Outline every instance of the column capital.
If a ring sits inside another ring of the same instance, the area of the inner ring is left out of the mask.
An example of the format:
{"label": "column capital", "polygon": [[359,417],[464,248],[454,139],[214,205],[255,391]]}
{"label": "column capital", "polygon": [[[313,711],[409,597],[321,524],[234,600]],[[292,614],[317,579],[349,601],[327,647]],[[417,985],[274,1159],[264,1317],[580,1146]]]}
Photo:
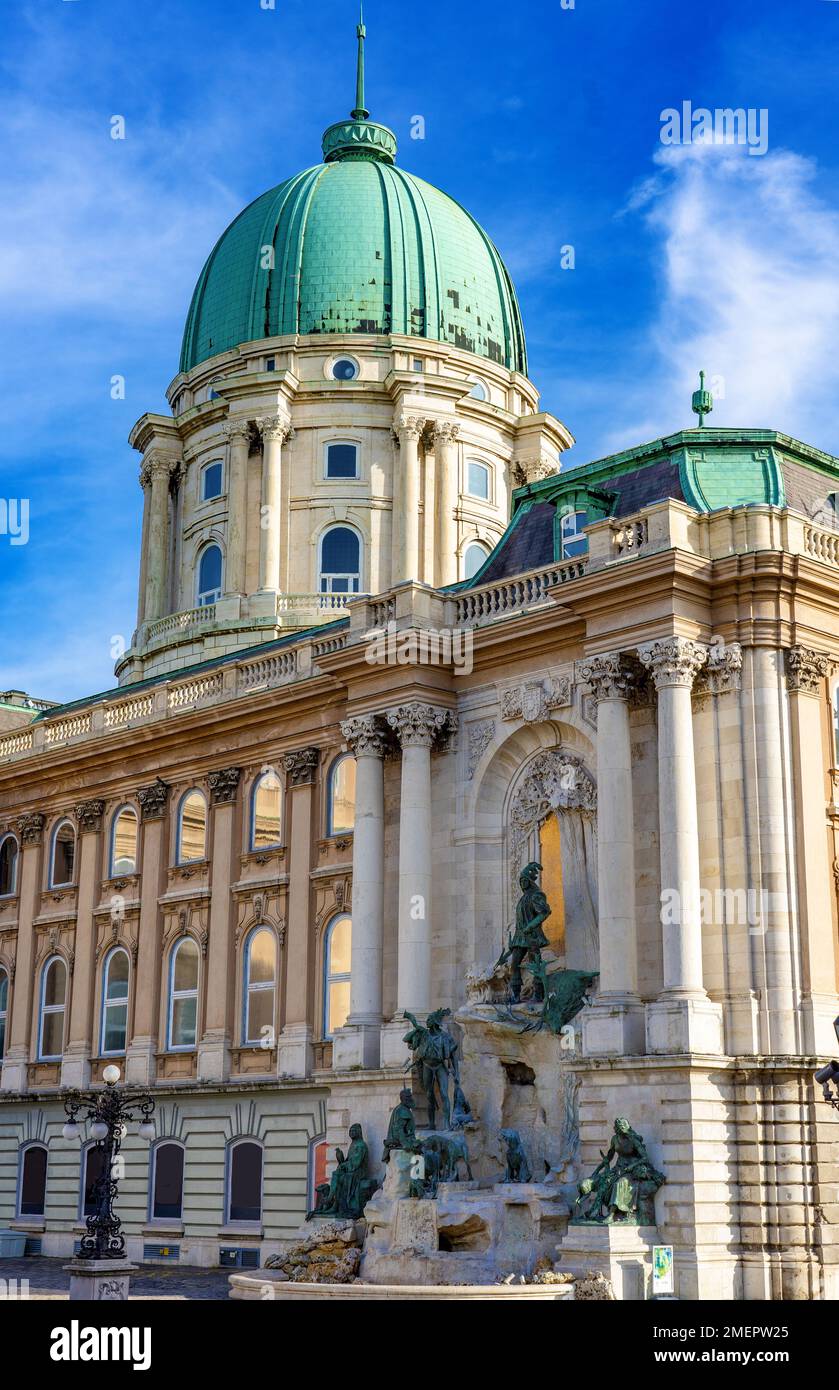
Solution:
{"label": "column capital", "polygon": [[615,699],[628,700],[634,683],[634,674],[625,656],[620,651],[596,656],[577,663],[576,672],[579,680],[589,685],[597,702],[607,699]]}
{"label": "column capital", "polygon": [[320,758],[320,748],[310,746],[285,755],[283,760],[285,771],[289,774],[292,788],[314,784],[316,771]]}
{"label": "column capital", "polygon": [[209,773],[208,781],[213,805],[229,804],[235,802],[238,787],[241,775],[241,767],[230,767]]}
{"label": "column capital", "polygon": [[459,423],[447,420],[433,420],[431,424],[431,435],[434,445],[444,446],[455,443],[459,437],[460,429]]}
{"label": "column capital", "polygon": [[376,714],[367,714],[359,716],[354,716],[342,721],[340,726],[343,737],[351,752],[356,756],[371,755],[382,758],[386,750],[387,742],[387,729],[383,722],[383,716]]}
{"label": "column capital", "polygon": [[144,456],[139,475],[141,485],[145,488],[149,486],[157,479],[163,479],[168,483],[171,477],[180,471],[180,460],[173,455],[157,450],[151,450]]}
{"label": "column capital", "polygon": [[256,426],[264,441],[268,440],[282,443],[292,438],[295,432],[288,417],[280,415],[260,417],[255,421]]}
{"label": "column capital", "polygon": [[75,806],[74,811],[78,821],[80,833],[98,832],[101,828],[102,819],[106,803],[101,799],[94,799],[79,803]]}
{"label": "column capital", "polygon": [[233,443],[241,441],[249,441],[251,434],[251,421],[243,419],[236,420],[226,420],[222,426],[222,432],[224,437],[228,443]]}
{"label": "column capital", "polygon": [[668,687],[692,687],[696,674],[707,660],[708,652],[705,646],[681,636],[673,636],[645,644],[637,649],[639,660],[650,672],[658,690]]}
{"label": "column capital", "polygon": [[420,702],[414,702],[389,709],[386,713],[386,718],[389,725],[395,732],[402,747],[416,746],[429,748],[436,743],[444,741],[454,732],[457,726],[456,716],[452,711]]}
{"label": "column capital", "polygon": [[166,812],[169,789],[169,784],[158,777],[153,783],[137,789],[137,796],[141,809],[142,822],[146,822],[162,818]]}
{"label": "column capital", "polygon": [[818,695],[822,680],[830,674],[834,666],[833,660],[826,654],[800,645],[785,650],[787,688],[791,692]]}
{"label": "column capital", "polygon": [[711,645],[708,651],[708,659],[697,680],[694,691],[697,696],[718,695],[740,689],[742,665],[742,647],[738,642]]}
{"label": "column capital", "polygon": [[396,422],[396,432],[401,442],[403,438],[415,441],[419,440],[426,426],[427,422],[424,417],[409,415],[402,415]]}
{"label": "column capital", "polygon": [[42,843],[43,832],[46,821],[46,814],[39,812],[32,812],[19,817],[14,823],[22,842],[23,846],[36,846]]}

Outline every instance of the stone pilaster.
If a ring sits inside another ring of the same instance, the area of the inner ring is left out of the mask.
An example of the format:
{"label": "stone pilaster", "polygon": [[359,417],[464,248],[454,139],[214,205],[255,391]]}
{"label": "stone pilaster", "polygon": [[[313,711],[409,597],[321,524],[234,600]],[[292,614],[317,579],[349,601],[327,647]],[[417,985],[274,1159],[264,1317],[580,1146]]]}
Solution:
{"label": "stone pilaster", "polygon": [[299,1077],[309,1076],[312,1060],[312,1019],[314,993],[311,915],[311,876],[314,835],[314,785],[321,751],[313,746],[285,755],[284,765],[291,791],[290,808],[288,910],[287,917],[285,996],[282,1032],[278,1040],[277,1058],[278,1074]]}
{"label": "stone pilaster", "polygon": [[431,829],[431,749],[451,732],[454,720],[451,711],[418,701],[387,710],[387,722],[398,738],[402,751],[399,838],[397,1008],[392,1027],[382,1031],[383,1063],[404,1061],[405,1049],[399,1038],[402,1016],[406,1009],[416,1014],[426,1014],[431,1008],[431,908],[432,886]]}
{"label": "stone pilaster", "polygon": [[91,1057],[98,1049],[94,1003],[96,991],[96,934],[93,914],[101,872],[101,832],[105,802],[99,798],[79,803],[74,809],[80,840],[77,875],[78,889],[69,1031],[61,1066],[61,1085],[73,1088],[86,1088],[91,1081]]}
{"label": "stone pilaster", "polygon": [[166,838],[169,785],[160,778],[136,791],[141,811],[140,842],[140,861],[141,879],[137,961],[133,983],[134,1001],[132,1034],[126,1055],[126,1083],[139,1086],[151,1084],[155,1075],[155,1054],[158,1048],[162,982],[162,923],[158,899],[164,891],[167,865]]}
{"label": "stone pilaster", "polygon": [[18,869],[18,923],[14,983],[11,1005],[11,1018],[7,1020],[6,1045],[0,1077],[0,1090],[12,1092],[26,1091],[35,988],[34,974],[35,938],[33,923],[39,909],[42,862],[43,834],[46,818],[43,813],[35,812],[20,817],[15,826],[21,842],[21,854]]}
{"label": "stone pilaster", "polygon": [[280,587],[280,528],[282,485],[282,449],[284,442],[294,436],[291,424],[287,417],[276,416],[259,419],[257,424],[262,436],[263,454],[260,526],[259,586],[261,592],[277,592]]}
{"label": "stone pilaster", "polygon": [[399,459],[396,469],[399,481],[395,484],[392,523],[392,570],[391,583],[396,584],[405,580],[416,580],[419,576],[419,441],[426,424],[424,419],[414,416],[402,416],[396,430],[400,448]]}
{"label": "stone pilaster", "polygon": [[638,994],[637,929],[635,903],[635,858],[629,703],[633,677],[625,658],[619,653],[607,653],[578,664],[577,675],[591,687],[597,704],[598,906],[600,960],[599,990],[595,1006],[584,1011],[584,1050],[590,1055],[601,1053],[624,1056],[643,1052],[645,1032],[644,1011]]}
{"label": "stone pilaster", "polygon": [[435,422],[433,429],[433,439],[435,454],[435,486],[436,494],[435,517],[436,548],[435,581],[439,587],[457,580],[457,528],[456,511],[458,500],[458,445],[459,425],[449,421]]}
{"label": "stone pilaster", "polygon": [[205,1021],[204,1031],[197,1050],[197,1072],[199,1082],[224,1082],[230,1077],[230,1024],[233,1013],[233,992],[235,977],[232,887],[235,860],[240,848],[236,804],[241,768],[229,767],[208,774],[212,811],[212,854],[211,859],[212,887],[210,910]]}
{"label": "stone pilaster", "polygon": [[386,745],[386,734],[381,717],[373,713],[347,719],[341,726],[343,736],[356,761],[356,798],[353,840],[351,994],[350,1011],[346,1026],[334,1038],[333,1065],[340,1070],[358,1066],[373,1067],[378,1065],[382,1010],[382,968],[384,925],[384,790],[383,761]]}
{"label": "stone pilaster", "polygon": [[707,660],[707,648],[686,638],[674,636],[643,645],[637,656],[652,675],[657,691],[660,868],[663,963],[663,989],[657,1000],[646,1007],[647,1051],[656,1053],[721,1052],[721,1009],[710,1001],[703,986],[701,902],[696,787],[691,698],[694,677]]}
{"label": "stone pilaster", "polygon": [[152,622],[163,616],[166,611],[168,592],[169,518],[169,494],[172,475],[179,467],[178,460],[159,451],[153,451],[144,457],[141,479],[144,487],[150,488],[148,507],[147,550],[145,560],[145,599],[143,609],[145,622]]}
{"label": "stone pilaster", "polygon": [[224,427],[225,436],[228,441],[228,495],[227,550],[224,580],[224,594],[232,596],[242,596],[245,592],[247,529],[247,468],[250,439],[250,423],[245,420],[227,421]]}

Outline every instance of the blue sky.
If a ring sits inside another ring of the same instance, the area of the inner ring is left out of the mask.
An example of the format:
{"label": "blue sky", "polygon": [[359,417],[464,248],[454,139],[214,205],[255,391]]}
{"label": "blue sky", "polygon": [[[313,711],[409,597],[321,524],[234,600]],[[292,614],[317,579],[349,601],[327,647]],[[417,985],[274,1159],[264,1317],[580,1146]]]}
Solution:
{"label": "blue sky", "polygon": [[[708,0],[700,7],[663,0],[576,0],[573,10],[553,3],[430,0],[405,6],[367,0],[368,105],[400,138],[400,163],[461,200],[495,238],[517,282],[528,337],[531,376],[579,441],[567,463],[581,462],[692,423],[688,400],[700,365],[721,383],[713,423],[774,427],[839,453],[835,423],[839,365],[839,160],[836,138],[839,78],[839,0]],[[4,0],[0,9],[0,413],[0,498],[29,498],[29,542],[16,546],[0,533],[0,686],[65,700],[111,686],[114,639],[130,640],[135,618],[141,494],[127,432],[143,410],[164,410],[192,286],[218,233],[253,196],[319,159],[320,132],[353,105],[355,5],[336,0],[190,0]],[[662,147],[660,112],[687,100],[698,106],[767,108],[769,148],[760,158],[737,146]],[[411,117],[425,117],[426,139],[410,139]],[[111,400],[111,377],[125,377],[125,400]],[[109,136],[114,115],[125,117],[126,140]],[[574,246],[574,270],[561,269],[561,247]]]}

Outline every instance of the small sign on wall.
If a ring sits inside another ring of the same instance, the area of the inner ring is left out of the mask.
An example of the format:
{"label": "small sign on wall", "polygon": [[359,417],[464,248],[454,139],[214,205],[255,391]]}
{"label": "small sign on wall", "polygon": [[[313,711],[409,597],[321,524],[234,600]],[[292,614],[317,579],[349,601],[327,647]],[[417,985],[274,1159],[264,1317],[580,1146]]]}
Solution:
{"label": "small sign on wall", "polygon": [[674,1294],[673,1247],[668,1245],[654,1245],[653,1250],[653,1268],[652,1291],[653,1296]]}

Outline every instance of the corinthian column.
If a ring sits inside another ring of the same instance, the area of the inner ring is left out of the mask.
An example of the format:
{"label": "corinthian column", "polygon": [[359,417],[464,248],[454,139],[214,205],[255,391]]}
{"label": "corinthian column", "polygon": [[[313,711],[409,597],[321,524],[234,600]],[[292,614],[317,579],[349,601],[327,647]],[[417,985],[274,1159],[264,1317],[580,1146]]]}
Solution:
{"label": "corinthian column", "polygon": [[707,659],[707,648],[684,637],[674,636],[639,647],[638,656],[653,676],[658,696],[658,756],[660,871],[663,974],[663,989],[656,1002],[647,1006],[647,1051],[660,1053],[717,1052],[721,1050],[721,1011],[709,999],[703,986],[700,872],[691,694],[695,675]]}
{"label": "corinthian column", "polygon": [[94,1011],[96,955],[96,935],[93,912],[98,893],[100,869],[101,829],[105,803],[101,798],[80,803],[75,808],[80,843],[76,929],[74,945],[74,965],[70,1006],[69,1034],[61,1065],[61,1085],[72,1088],[86,1088],[91,1078],[91,1055],[99,1049]]}
{"label": "corinthian column", "polygon": [[644,1051],[644,1013],[638,993],[633,797],[629,711],[631,675],[620,652],[593,658],[578,665],[578,675],[591,686],[597,705],[597,831],[599,951],[599,990],[595,1006],[584,1013],[584,1048],[587,1054],[636,1054]]}
{"label": "corinthian column", "polygon": [[[431,851],[431,751],[433,744],[451,730],[453,717],[450,711],[419,702],[414,702],[387,711],[387,722],[397,735],[402,751],[399,841],[397,1007],[394,1023],[400,1025],[405,1010],[420,1014],[426,1014],[432,1007],[431,936],[432,858]],[[406,1055],[403,1045],[395,1057],[383,1057],[382,1061],[398,1061]],[[390,1052],[390,1038],[385,1044]]]}
{"label": "corinthian column", "polygon": [[342,733],[356,760],[356,798],[353,836],[352,937],[350,1011],[345,1028],[336,1034],[332,1064],[339,1070],[355,1066],[378,1067],[382,1008],[382,966],[384,923],[384,794],[383,761],[385,749],[385,734],[378,716],[369,714],[345,720],[341,725]]}
{"label": "corinthian column", "polygon": [[454,582],[457,578],[457,529],[455,512],[458,498],[457,477],[457,440],[460,426],[451,422],[436,422],[434,428],[436,495],[436,584],[443,585]]}
{"label": "corinthian column", "polygon": [[[394,478],[394,511],[392,521],[392,584],[418,579],[419,559],[419,473],[418,444],[426,422],[421,417],[401,417],[397,430],[400,446],[399,460],[397,464],[398,478]],[[431,499],[426,499],[429,508]]]}
{"label": "corinthian column", "polygon": [[317,834],[314,823],[314,786],[320,755],[318,747],[307,747],[283,756],[290,796],[289,869],[287,915],[285,1000],[283,1013],[284,1023],[278,1042],[277,1061],[279,1075],[307,1076],[311,1069],[312,1020],[314,985],[312,969],[311,890],[312,853]]}
{"label": "corinthian column", "polygon": [[290,422],[286,417],[276,416],[257,421],[263,439],[263,456],[260,522],[259,590],[277,592],[280,587],[280,521],[282,486],[282,444],[293,436],[293,431]]}
{"label": "corinthian column", "polygon": [[141,475],[143,486],[150,486],[148,511],[144,621],[153,622],[164,615],[167,593],[167,578],[169,539],[169,487],[173,470],[177,468],[177,461],[170,456],[155,451],[145,458]]}
{"label": "corinthian column", "polygon": [[247,467],[250,437],[250,426],[248,420],[227,421],[224,427],[225,436],[228,441],[228,498],[227,551],[224,581],[224,593],[231,595],[245,595],[247,524]]}
{"label": "corinthian column", "polygon": [[38,911],[40,897],[43,833],[46,817],[42,812],[27,813],[17,821],[16,826],[21,845],[21,854],[18,866],[19,884],[17,943],[11,981],[11,1017],[7,1021],[6,1046],[0,1079],[0,1091],[21,1092],[28,1090],[28,1068],[35,990],[34,966],[36,951],[34,920]]}

